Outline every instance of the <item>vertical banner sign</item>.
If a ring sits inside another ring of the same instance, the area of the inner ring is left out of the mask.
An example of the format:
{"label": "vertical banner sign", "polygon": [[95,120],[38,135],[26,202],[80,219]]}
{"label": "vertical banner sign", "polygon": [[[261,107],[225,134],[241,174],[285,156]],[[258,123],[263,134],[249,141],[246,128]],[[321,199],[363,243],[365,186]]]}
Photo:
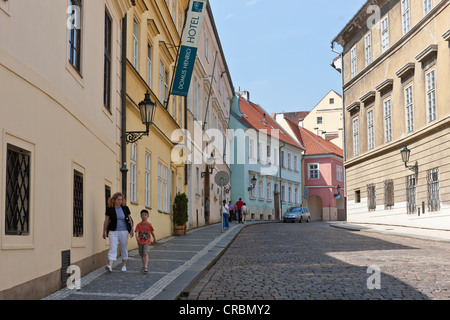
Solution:
{"label": "vertical banner sign", "polygon": [[191,80],[196,57],[200,35],[204,17],[204,13],[206,10],[206,0],[196,0],[192,1],[188,13],[185,28],[183,33],[182,40],[174,82],[172,89],[172,95],[187,96]]}

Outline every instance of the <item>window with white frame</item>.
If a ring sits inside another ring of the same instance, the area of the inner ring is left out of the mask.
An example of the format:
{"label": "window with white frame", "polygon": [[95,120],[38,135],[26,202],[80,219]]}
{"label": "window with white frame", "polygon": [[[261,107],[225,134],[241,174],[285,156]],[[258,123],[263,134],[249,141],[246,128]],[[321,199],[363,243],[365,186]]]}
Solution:
{"label": "window with white frame", "polygon": [[288,188],[288,203],[292,203],[293,202],[292,199],[293,201],[292,196],[292,188],[290,185]]}
{"label": "window with white frame", "polygon": [[136,202],[136,190],[137,170],[137,146],[135,143],[131,143],[133,144],[130,144],[130,201],[132,202]]}
{"label": "window with white frame", "polygon": [[280,164],[282,168],[285,168],[285,161],[284,157],[285,159],[284,155],[285,155],[284,151],[281,151],[280,156]]}
{"label": "window with white frame", "polygon": [[371,48],[372,46],[371,33],[369,33],[365,38],[365,58],[366,66],[368,66],[372,61],[372,52]]}
{"label": "window with white frame", "polygon": [[414,130],[414,116],[413,95],[413,89],[412,84],[405,89],[405,95],[406,115],[406,123],[407,133],[413,132]]}
{"label": "window with white frame", "polygon": [[139,53],[139,24],[135,18],[133,21],[133,36],[132,43],[133,45],[132,62],[135,69],[138,69]]}
{"label": "window with white frame", "polygon": [[265,198],[264,197],[264,189],[263,185],[264,183],[261,179],[258,183],[258,197],[261,199]]}
{"label": "window with white frame", "polygon": [[426,74],[426,80],[427,108],[428,122],[432,122],[432,121],[436,120],[436,95],[435,88],[436,90],[435,79],[435,71],[434,69],[432,70]]}
{"label": "window with white frame", "polygon": [[[159,99],[162,104],[164,100],[164,76],[165,70],[164,65],[162,61],[160,61],[160,65],[159,80]],[[194,96],[194,101],[195,99],[195,94]]]}
{"label": "window with white frame", "polygon": [[410,31],[410,0],[402,0],[402,5],[401,3],[402,9],[402,15],[403,31],[403,35]]}
{"label": "window with white frame", "polygon": [[145,204],[146,208],[151,206],[151,156],[150,154],[146,152],[145,155]]}
{"label": "window with white frame", "polygon": [[278,152],[278,148],[274,148],[274,165],[277,166],[278,166],[278,155],[279,157]]}
{"label": "window with white frame", "polygon": [[359,154],[359,119],[357,118],[356,117],[353,121],[353,150],[354,156],[358,156]]}
{"label": "window with white frame", "polygon": [[373,109],[367,112],[367,117],[368,135],[368,149],[370,150],[374,148],[374,113]]}
{"label": "window with white frame", "polygon": [[281,188],[281,201],[286,202],[285,191],[285,185],[282,185]]}
{"label": "window with white frame", "polygon": [[298,172],[298,156],[296,155],[294,155],[294,171]]}
{"label": "window with white frame", "polygon": [[298,204],[299,202],[300,204],[299,195],[299,188],[297,187],[295,187],[294,192],[294,203]]}
{"label": "window with white frame", "polygon": [[163,211],[165,212],[169,212],[168,205],[168,168],[165,166],[163,166]]}
{"label": "window with white frame", "polygon": [[267,200],[272,200],[272,186],[271,182],[267,182],[266,189],[266,196]]}
{"label": "window with white frame", "polygon": [[343,167],[339,165],[337,165],[336,168],[336,177],[337,181],[343,181]]}
{"label": "window with white frame", "polygon": [[308,179],[312,180],[313,179],[319,179],[320,177],[319,164],[317,163],[311,163],[309,164],[308,165]]}
{"label": "window with white frame", "polygon": [[287,157],[288,165],[288,169],[291,170],[292,168],[291,160],[292,156],[291,153],[288,153],[288,159]]}
{"label": "window with white frame", "polygon": [[389,49],[389,23],[388,16],[381,21],[381,30],[382,48],[382,52],[384,52]]}
{"label": "window with white frame", "polygon": [[387,99],[384,103],[384,114],[385,134],[385,141],[386,143],[392,141],[392,112],[391,99]]}
{"label": "window with white frame", "polygon": [[148,43],[147,52],[147,84],[151,89],[152,82],[151,84],[152,72],[152,47],[150,43]]}
{"label": "window with white frame", "polygon": [[249,138],[249,158],[255,159],[253,158],[255,158],[254,149],[254,140],[251,138]]}
{"label": "window with white frame", "polygon": [[351,51],[351,76],[352,78],[356,76],[357,72],[357,62],[356,47],[354,47]]}
{"label": "window with white frame", "polygon": [[431,11],[432,7],[432,0],[423,0],[424,10],[424,15],[426,15]]}

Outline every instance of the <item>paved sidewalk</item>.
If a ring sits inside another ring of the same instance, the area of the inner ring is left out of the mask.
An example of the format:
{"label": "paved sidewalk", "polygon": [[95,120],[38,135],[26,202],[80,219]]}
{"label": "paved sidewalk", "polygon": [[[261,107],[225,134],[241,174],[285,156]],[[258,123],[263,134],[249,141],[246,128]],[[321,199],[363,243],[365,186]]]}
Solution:
{"label": "paved sidewalk", "polygon": [[189,231],[186,236],[164,238],[149,249],[149,274],[141,273],[142,264],[141,259],[136,249],[129,252],[126,272],[121,272],[121,257],[115,262],[112,273],[108,273],[103,267],[92,272],[81,279],[81,290],[62,289],[42,300],[176,300],[190,284],[194,285],[197,279],[201,277],[203,271],[217,260],[237,235],[245,226],[261,222],[249,222],[245,225],[232,222],[229,229],[222,232],[220,223],[213,225]]}
{"label": "paved sidewalk", "polygon": [[354,231],[359,231],[372,232],[396,235],[415,238],[428,240],[450,242],[450,230],[442,230],[421,228],[398,226],[389,225],[358,223],[336,222],[328,222],[331,227],[342,228]]}

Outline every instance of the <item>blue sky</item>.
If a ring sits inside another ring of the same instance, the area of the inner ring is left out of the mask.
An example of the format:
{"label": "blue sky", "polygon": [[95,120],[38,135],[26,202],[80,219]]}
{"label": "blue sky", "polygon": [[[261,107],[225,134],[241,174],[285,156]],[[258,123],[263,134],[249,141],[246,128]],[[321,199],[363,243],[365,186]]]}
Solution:
{"label": "blue sky", "polygon": [[250,91],[250,100],[261,105],[269,113],[276,112],[309,111],[331,90],[342,93],[341,82],[341,75],[329,65],[337,55],[331,51],[331,42],[367,0],[327,0],[321,1],[287,0],[274,1],[270,0],[210,0],[212,10],[222,46],[236,91],[240,89]]}

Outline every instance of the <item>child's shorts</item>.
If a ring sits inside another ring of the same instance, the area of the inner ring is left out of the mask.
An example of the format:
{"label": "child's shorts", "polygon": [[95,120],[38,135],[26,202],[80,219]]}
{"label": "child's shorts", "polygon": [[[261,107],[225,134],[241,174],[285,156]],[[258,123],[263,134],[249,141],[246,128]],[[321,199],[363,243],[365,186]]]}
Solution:
{"label": "child's shorts", "polygon": [[138,247],[139,255],[142,256],[147,253],[148,253],[149,247],[151,245],[145,244],[138,244]]}

